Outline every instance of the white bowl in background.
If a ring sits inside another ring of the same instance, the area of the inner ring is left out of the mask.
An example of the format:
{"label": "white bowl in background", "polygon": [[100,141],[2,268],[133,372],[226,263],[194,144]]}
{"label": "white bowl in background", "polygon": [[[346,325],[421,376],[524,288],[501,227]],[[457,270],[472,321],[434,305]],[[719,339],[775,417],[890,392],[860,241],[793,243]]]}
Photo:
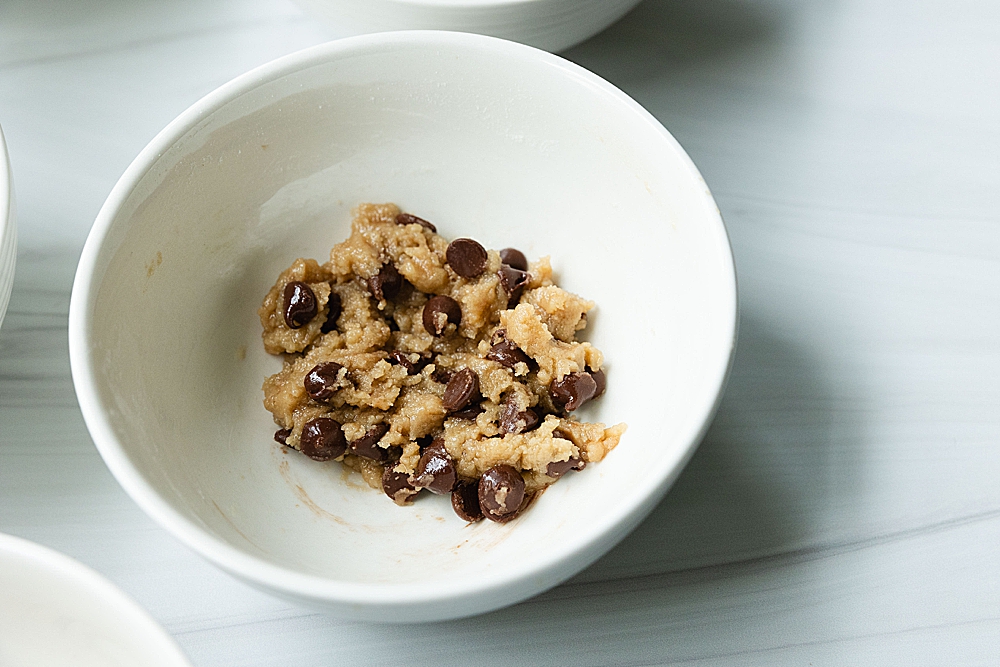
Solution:
{"label": "white bowl in background", "polygon": [[17,239],[15,216],[15,207],[12,174],[7,150],[2,128],[0,128],[0,324],[1,326],[6,312],[13,283],[16,259]]}
{"label": "white bowl in background", "polygon": [[[656,505],[699,443],[717,406],[735,345],[736,287],[729,241],[712,195],[689,158],[667,131],[632,99],[595,75],[561,58],[520,44],[471,34],[416,31],[346,38],[289,55],[239,77],[196,103],[154,138],[123,174],[99,214],[81,257],[70,304],[69,339],[74,384],[89,431],[112,473],[142,508],[179,539],[223,569],[264,590],[345,617],[386,621],[427,621],[480,613],[522,600],[570,577],[611,548]],[[473,236],[489,247],[519,246],[530,258],[550,254],[561,284],[599,304],[586,335],[607,355],[608,389],[604,397],[581,410],[585,419],[629,424],[621,443],[605,460],[554,484],[517,521],[467,525],[453,514],[448,497],[430,496],[402,509],[333,462],[319,464],[273,443],[274,424],[262,405],[261,382],[282,363],[263,352],[256,309],[280,271],[298,257],[322,258],[349,233],[350,209],[358,203],[390,201],[433,222],[445,237]]]}
{"label": "white bowl in background", "polygon": [[512,40],[554,52],[566,49],[596,34],[619,19],[641,0],[295,0],[305,10],[340,33],[359,34],[393,30],[434,29],[478,33]]}
{"label": "white bowl in background", "polygon": [[0,533],[0,658],[4,667],[119,667],[123,665],[142,665],[146,667],[191,667],[189,663],[174,641],[138,604],[96,572],[65,555],[31,542]]}

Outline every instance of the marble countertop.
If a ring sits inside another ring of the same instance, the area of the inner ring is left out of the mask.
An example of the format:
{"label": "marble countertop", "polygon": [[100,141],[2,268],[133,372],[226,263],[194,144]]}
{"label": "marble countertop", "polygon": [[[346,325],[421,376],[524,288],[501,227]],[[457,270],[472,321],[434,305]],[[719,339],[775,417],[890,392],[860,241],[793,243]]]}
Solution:
{"label": "marble countertop", "polygon": [[625,90],[660,119],[688,151],[712,188],[730,230],[741,290],[741,333],[732,379],[711,431],[675,486],[647,520],[608,555],[567,583],[523,604],[467,620],[401,627],[337,621],[272,598],[228,577],[179,544],[141,512],[112,478],[90,440],[73,393],[67,353],[67,309],[76,260],[101,203],[133,157],[172,118],[210,90],[260,63],[336,36],[285,0],[7,0],[0,8],[0,120],[7,137],[18,199],[20,244],[14,292],[0,336],[0,530],[53,547],[98,570],[136,599],[175,637],[197,667],[232,665],[812,665],[996,665],[1000,659],[1000,5],[984,1],[924,2],[877,0],[647,0],[612,28],[563,54]]}

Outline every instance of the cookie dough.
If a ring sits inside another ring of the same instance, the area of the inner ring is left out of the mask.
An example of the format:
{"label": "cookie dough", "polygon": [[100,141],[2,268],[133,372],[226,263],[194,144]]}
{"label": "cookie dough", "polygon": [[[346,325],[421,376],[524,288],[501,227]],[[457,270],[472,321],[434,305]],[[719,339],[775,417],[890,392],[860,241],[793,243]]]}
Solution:
{"label": "cookie dough", "polygon": [[606,379],[602,353],[589,343],[575,340],[594,304],[555,285],[548,257],[530,264],[518,249],[488,250],[472,239],[444,240],[430,222],[401,211],[393,204],[363,204],[356,209],[350,238],[332,248],[328,263],[299,258],[281,274],[259,308],[265,351],[284,357],[283,369],[263,382],[264,404],[279,427],[274,439],[316,460],[341,460],[400,505],[410,503],[421,490],[451,494],[456,514],[470,522],[484,517],[501,523],[516,517],[538,492],[568,472],[601,460],[618,442],[626,426],[582,423],[570,413],[605,393]]}

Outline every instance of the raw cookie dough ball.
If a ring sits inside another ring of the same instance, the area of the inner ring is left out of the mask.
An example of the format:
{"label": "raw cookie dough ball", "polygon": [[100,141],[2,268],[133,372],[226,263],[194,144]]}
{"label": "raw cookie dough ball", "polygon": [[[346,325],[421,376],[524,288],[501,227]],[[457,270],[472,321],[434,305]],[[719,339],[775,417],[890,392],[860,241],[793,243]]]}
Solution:
{"label": "raw cookie dough ball", "polygon": [[601,353],[589,343],[575,341],[595,304],[556,286],[547,257],[530,264],[518,249],[489,250],[470,237],[446,241],[431,223],[389,204],[362,204],[355,213],[350,237],[332,249],[327,264],[300,258],[279,275],[259,311],[266,351],[283,356],[283,368],[263,382],[264,403],[279,427],[273,439],[318,461],[340,460],[400,506],[411,503],[422,490],[449,495],[456,514],[467,521],[509,522],[527,507],[534,494],[571,471],[601,460],[618,442],[626,427],[580,422],[570,413],[603,395],[607,382]]}

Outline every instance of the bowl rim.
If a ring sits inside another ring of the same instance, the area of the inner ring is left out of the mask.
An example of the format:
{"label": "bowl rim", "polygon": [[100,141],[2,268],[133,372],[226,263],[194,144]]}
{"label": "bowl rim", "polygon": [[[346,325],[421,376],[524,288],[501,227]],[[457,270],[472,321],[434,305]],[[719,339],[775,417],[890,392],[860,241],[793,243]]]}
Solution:
{"label": "bowl rim", "polygon": [[[461,600],[479,610],[439,615],[443,618],[484,612],[523,600],[574,575],[609,550],[650,512],[680,473],[705,434],[720,403],[735,353],[738,324],[737,283],[730,242],[718,207],[694,163],[673,136],[650,113],[622,91],[595,74],[560,57],[526,45],[482,35],[444,31],[419,30],[366,34],[320,44],[283,56],[244,73],[201,98],[163,128],[135,158],[117,182],[99,212],[81,254],[72,290],[69,317],[69,352],[74,385],[83,416],[96,447],[117,481],[139,506],[177,539],[216,565],[247,582],[294,596],[359,610],[374,607],[395,609]],[[452,584],[429,587],[423,582],[393,583],[365,583],[345,581],[290,570],[235,547],[190,520],[159,495],[130,460],[110,424],[100,396],[89,352],[97,284],[93,276],[112,226],[137,184],[177,140],[220,108],[252,90],[294,72],[344,57],[412,44],[431,48],[452,47],[484,50],[502,57],[535,59],[548,68],[622,104],[649,129],[660,135],[690,173],[705,186],[703,196],[713,229],[725,285],[726,338],[730,343],[704,375],[712,379],[697,416],[689,416],[678,430],[677,443],[685,443],[665,475],[651,478],[632,497],[635,501],[615,508],[599,517],[585,535],[535,557],[510,576],[499,578],[481,573],[474,582],[465,577]],[[499,604],[470,604],[487,592],[496,594]]]}
{"label": "bowl rim", "polygon": [[0,533],[0,561],[10,558],[38,567],[47,574],[66,577],[71,580],[80,591],[85,591],[88,597],[100,599],[114,606],[121,615],[118,620],[128,619],[128,623],[120,622],[117,626],[142,627],[155,638],[156,645],[143,648],[156,650],[159,655],[178,667],[190,667],[190,662],[173,637],[135,600],[103,575],[72,557],[48,547],[10,534]]}
{"label": "bowl rim", "polygon": [[16,209],[13,176],[8,148],[2,127],[0,127],[0,327],[4,320],[13,286],[17,255],[17,242]]}
{"label": "bowl rim", "polygon": [[12,223],[12,204],[13,198],[12,185],[12,177],[10,163],[9,154],[2,126],[0,126],[0,241],[3,240],[8,225]]}
{"label": "bowl rim", "polygon": [[[554,0],[379,0],[386,5],[397,5],[432,10],[491,11],[515,7],[535,5],[552,4]],[[625,2],[632,2],[637,5],[640,0],[621,0]],[[572,3],[578,0],[571,0]]]}

